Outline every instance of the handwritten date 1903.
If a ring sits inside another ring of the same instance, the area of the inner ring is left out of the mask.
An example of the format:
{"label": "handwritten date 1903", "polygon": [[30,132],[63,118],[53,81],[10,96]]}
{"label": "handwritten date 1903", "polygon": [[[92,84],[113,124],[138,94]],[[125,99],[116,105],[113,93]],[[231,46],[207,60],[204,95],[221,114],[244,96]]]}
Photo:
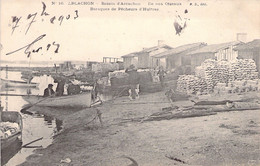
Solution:
{"label": "handwritten date 1903", "polygon": [[[26,21],[29,21],[28,25],[26,29],[25,34],[26,35],[30,28],[31,28],[32,24],[36,22],[36,17],[39,17],[40,16],[42,21],[44,21],[44,18],[48,19],[51,24],[55,24],[56,21],[59,22],[60,27],[62,23],[65,20],[73,19],[74,20],[78,18],[79,17],[78,10],[75,10],[73,14],[68,14],[64,16],[65,15],[56,16],[52,16],[47,12],[46,11],[46,6],[44,2],[42,2],[42,10],[39,16],[38,16],[38,12],[28,14],[27,18],[26,16]],[[16,28],[20,27],[19,24],[23,22],[21,20],[23,19],[22,16],[13,16],[12,19],[12,33],[10,34],[13,34]]]}
{"label": "handwritten date 1903", "polygon": [[[44,35],[41,35],[34,40],[34,41],[29,44],[14,51],[8,53],[5,55],[10,55],[21,50],[25,49],[24,52],[27,56],[28,57],[30,57],[32,53],[38,53],[41,49],[42,51],[43,47],[38,47],[37,49],[33,49],[32,46],[36,43],[42,39],[46,36],[46,34],[42,34]],[[46,49],[46,51],[49,51],[50,47],[54,47],[53,46],[57,48],[55,49],[54,53],[58,53],[60,45],[61,44],[57,44],[55,41],[51,44],[47,44]]]}

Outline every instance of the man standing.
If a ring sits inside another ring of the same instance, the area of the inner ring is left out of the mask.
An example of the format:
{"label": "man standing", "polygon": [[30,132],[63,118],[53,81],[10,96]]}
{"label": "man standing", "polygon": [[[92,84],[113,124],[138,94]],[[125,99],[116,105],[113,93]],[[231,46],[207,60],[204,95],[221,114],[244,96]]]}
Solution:
{"label": "man standing", "polygon": [[159,79],[162,87],[164,87],[164,77],[166,73],[163,69],[163,68],[161,65],[157,74],[159,75]]}
{"label": "man standing", "polygon": [[55,93],[53,89],[52,90],[53,84],[48,84],[48,89],[47,87],[44,91],[44,95],[42,96],[46,97],[51,96]]}
{"label": "man standing", "polygon": [[64,78],[60,77],[60,78],[55,79],[54,83],[58,83],[56,90],[56,96],[62,96],[64,92],[64,90],[65,82],[66,82]]}
{"label": "man standing", "polygon": [[129,73],[129,77],[130,93],[130,99],[136,99],[136,98],[138,95],[136,91],[137,89],[137,87],[139,83],[139,75],[137,71],[137,68],[136,70],[134,65],[132,65],[125,71],[128,75]]}

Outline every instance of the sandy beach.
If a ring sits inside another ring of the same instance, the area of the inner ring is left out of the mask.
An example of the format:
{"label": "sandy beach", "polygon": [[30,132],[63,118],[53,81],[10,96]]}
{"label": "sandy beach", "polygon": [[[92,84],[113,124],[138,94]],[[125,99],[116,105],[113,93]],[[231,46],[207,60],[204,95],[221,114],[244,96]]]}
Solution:
{"label": "sandy beach", "polygon": [[[55,138],[53,144],[44,149],[37,149],[34,154],[28,157],[26,162],[20,165],[26,166],[45,165],[86,165],[109,166],[116,165],[121,166],[133,164],[129,157],[135,160],[138,165],[156,166],[161,165],[246,165],[259,165],[260,147],[259,141],[260,117],[260,109],[252,110],[239,111],[219,112],[213,115],[188,118],[181,118],[165,120],[154,120],[144,121],[152,115],[162,111],[162,109],[171,106],[163,92],[141,95],[139,99],[131,102],[128,97],[122,97],[118,98],[113,101],[109,101],[99,106],[78,111],[72,110],[59,110],[43,109],[37,108],[40,113],[53,116],[63,121],[63,130]],[[173,104],[185,106],[194,105],[189,101],[180,101]],[[97,109],[101,112],[102,126],[97,116]]]}

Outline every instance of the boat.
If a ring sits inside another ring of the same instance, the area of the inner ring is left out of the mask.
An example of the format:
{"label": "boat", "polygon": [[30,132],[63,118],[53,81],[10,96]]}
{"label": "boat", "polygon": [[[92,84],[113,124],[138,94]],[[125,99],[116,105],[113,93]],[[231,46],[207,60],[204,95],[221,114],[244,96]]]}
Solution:
{"label": "boat", "polygon": [[28,88],[33,88],[38,87],[39,83],[30,82],[30,83],[23,81],[9,80],[1,79],[1,84],[5,86],[6,87],[13,87]]}
{"label": "boat", "polygon": [[[9,149],[10,146],[14,144],[14,142],[22,142],[22,127],[23,129],[22,117],[19,112],[13,111],[2,111],[1,114],[1,121],[2,119],[1,123],[0,121],[1,127],[2,130],[4,125],[5,124],[7,123],[12,124],[16,124],[14,125],[18,127],[9,126],[6,128],[10,129],[10,131],[6,130],[1,138],[1,150],[8,149]],[[0,131],[2,132],[4,130]]]}
{"label": "boat", "polygon": [[90,107],[92,103],[91,94],[91,92],[85,92],[80,94],[70,95],[58,96],[50,97],[36,96],[30,95],[22,96],[22,98],[30,104],[32,105],[37,104],[37,106],[52,107],[65,107],[63,108],[72,107],[79,107],[83,108],[86,107]]}
{"label": "boat", "polygon": [[13,142],[10,146],[4,149],[2,149],[1,154],[1,165],[4,165],[12,158],[22,149],[22,142],[17,139],[17,140]]}
{"label": "boat", "polygon": [[226,105],[226,103],[231,103],[234,101],[228,100],[224,100],[222,101],[200,101],[195,103],[194,105]]}

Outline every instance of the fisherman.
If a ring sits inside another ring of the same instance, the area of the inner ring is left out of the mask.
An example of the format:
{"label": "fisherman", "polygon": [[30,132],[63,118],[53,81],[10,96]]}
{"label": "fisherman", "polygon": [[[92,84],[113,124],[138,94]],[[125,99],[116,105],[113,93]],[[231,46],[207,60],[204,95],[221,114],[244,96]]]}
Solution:
{"label": "fisherman", "polygon": [[55,94],[54,90],[52,89],[53,85],[54,84],[48,84],[48,89],[47,87],[44,91],[44,97],[53,96],[51,95]]}
{"label": "fisherman", "polygon": [[71,95],[80,94],[81,90],[81,89],[79,85],[75,85],[70,81],[68,85],[67,91],[68,95]]}
{"label": "fisherman", "polygon": [[64,90],[65,82],[66,82],[64,78],[61,77],[56,79],[55,78],[54,83],[58,83],[56,90],[56,96],[62,96],[64,92]]}
{"label": "fisherman", "polygon": [[129,96],[131,100],[134,99],[132,100],[136,99],[137,96],[138,98],[137,90],[139,83],[140,78],[139,77],[137,70],[134,65],[129,65],[131,66],[127,69],[126,70],[125,72],[128,74],[129,74],[129,83],[130,87],[129,92],[130,95]]}
{"label": "fisherman", "polygon": [[157,74],[159,75],[159,79],[162,87],[164,87],[164,77],[166,73],[163,69],[163,68],[161,65]]}

